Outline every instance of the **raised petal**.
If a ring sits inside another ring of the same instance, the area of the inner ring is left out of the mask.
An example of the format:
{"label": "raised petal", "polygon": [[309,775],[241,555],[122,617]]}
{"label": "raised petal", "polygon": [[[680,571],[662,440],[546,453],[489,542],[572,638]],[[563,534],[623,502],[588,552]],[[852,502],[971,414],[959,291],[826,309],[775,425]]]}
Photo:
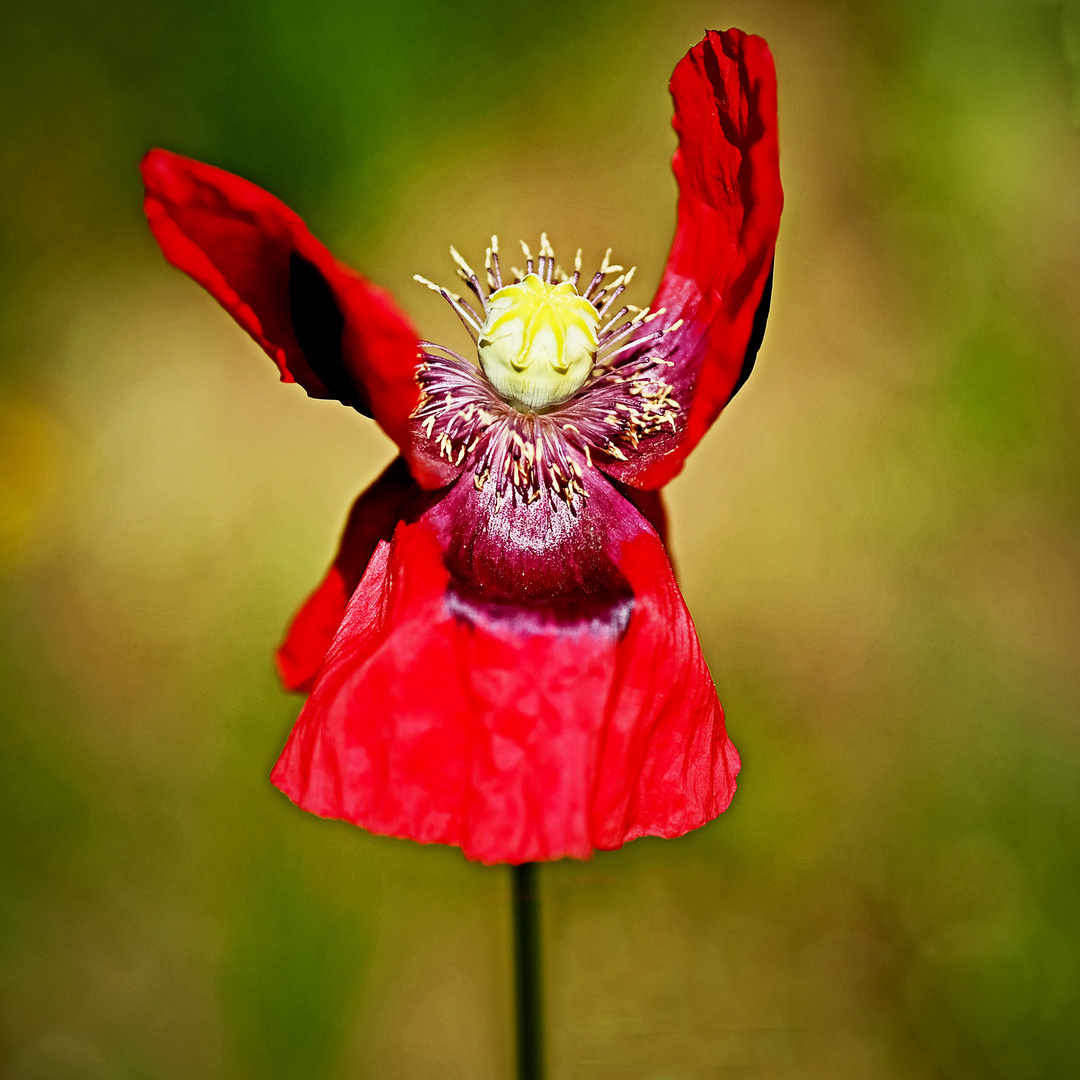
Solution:
{"label": "raised petal", "polygon": [[675,430],[643,440],[638,453],[625,462],[604,463],[607,473],[640,488],[660,487],[680,471],[684,460],[750,373],[764,333],[771,294],[774,251],[783,202],[778,155],[776,81],[772,56],[764,40],[733,29],[709,34],[675,67],[670,86],[675,106],[673,124],[680,140],[672,162],[679,188],[677,229],[662,280],[651,309],[666,309],[661,325],[674,326],[649,352],[674,362],[666,377],[681,408]]}
{"label": "raised petal", "polygon": [[275,657],[278,672],[287,690],[309,692],[345,614],[349,602],[379,542],[392,539],[403,502],[416,485],[403,459],[399,457],[356,500],[348,516],[337,554],[326,576],[293,619],[286,636]]}
{"label": "raised petal", "polygon": [[[411,441],[408,419],[419,398],[414,376],[418,352],[414,329],[387,294],[338,261],[311,234],[299,216],[263,189],[231,173],[163,150],[151,150],[140,165],[146,189],[144,208],[151,228],[167,259],[206,288],[275,361],[285,382],[298,382],[313,397],[336,398],[375,418],[410,459]],[[416,472],[426,480],[422,465]]]}
{"label": "raised petal", "polygon": [[655,489],[641,489],[621,484],[616,480],[616,487],[637,509],[653,528],[665,549],[669,551],[669,559],[671,558],[668,542],[669,531],[667,510],[662,492]]}
{"label": "raised petal", "polygon": [[572,508],[544,497],[528,505],[511,498],[496,507],[492,484],[479,493],[467,474],[441,497],[429,497],[373,555],[272,779],[298,805],[319,815],[347,819],[373,832],[461,846],[468,857],[489,863],[588,856],[641,835],[676,836],[701,825],[727,808],[739,764],[686,607],[656,534],[636,509],[591,469],[586,480],[589,497]]}

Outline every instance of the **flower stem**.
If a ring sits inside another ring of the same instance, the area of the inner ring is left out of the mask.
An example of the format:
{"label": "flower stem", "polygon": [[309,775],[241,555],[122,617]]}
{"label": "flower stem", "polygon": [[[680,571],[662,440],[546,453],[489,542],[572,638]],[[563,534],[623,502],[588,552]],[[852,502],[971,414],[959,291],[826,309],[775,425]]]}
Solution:
{"label": "flower stem", "polygon": [[512,886],[518,1080],[543,1080],[542,1032],[539,885],[539,867],[535,862],[511,866]]}

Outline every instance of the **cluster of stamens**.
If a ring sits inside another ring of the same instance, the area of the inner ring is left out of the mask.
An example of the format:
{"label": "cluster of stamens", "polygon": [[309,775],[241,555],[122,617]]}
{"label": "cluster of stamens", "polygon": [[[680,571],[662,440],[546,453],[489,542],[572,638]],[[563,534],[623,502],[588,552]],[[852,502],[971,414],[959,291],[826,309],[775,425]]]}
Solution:
{"label": "cluster of stamens", "polygon": [[[573,507],[575,498],[586,495],[583,470],[592,466],[594,452],[623,460],[646,437],[675,427],[680,406],[663,374],[670,362],[649,352],[666,334],[678,329],[679,322],[658,330],[649,325],[665,313],[618,303],[635,272],[610,263],[610,249],[584,291],[580,291],[582,259],[578,250],[572,275],[563,272],[544,233],[536,260],[524,242],[525,270],[512,266],[513,279],[504,283],[495,236],[485,254],[485,283],[453,247],[451,251],[461,277],[479,304],[479,310],[461,296],[418,276],[417,280],[440,294],[452,306],[476,345],[481,368],[447,347],[423,341],[418,377],[422,396],[413,416],[446,460],[459,467],[468,457],[478,491],[491,482],[500,501],[509,495],[531,504],[545,493]],[[498,328],[517,313],[511,302],[519,295],[525,296],[522,318],[536,320],[538,311],[561,334],[538,332],[531,325],[498,339]],[[555,340],[571,340],[576,357],[588,342],[585,370],[571,383],[571,360],[552,355]],[[530,378],[530,365],[541,372]]]}

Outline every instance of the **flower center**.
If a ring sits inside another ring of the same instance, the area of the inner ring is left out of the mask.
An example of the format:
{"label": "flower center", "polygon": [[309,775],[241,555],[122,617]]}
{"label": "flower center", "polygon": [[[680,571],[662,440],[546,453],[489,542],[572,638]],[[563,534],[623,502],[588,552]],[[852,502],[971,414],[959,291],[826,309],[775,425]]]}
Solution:
{"label": "flower center", "polygon": [[460,276],[480,306],[420,276],[415,279],[443,297],[460,318],[476,346],[481,368],[446,346],[422,340],[416,376],[422,393],[412,416],[422,433],[453,466],[471,469],[477,491],[492,483],[498,503],[508,497],[530,505],[545,495],[553,504],[574,507],[587,496],[586,477],[594,451],[621,461],[644,440],[676,428],[681,407],[666,376],[672,363],[662,339],[682,326],[682,319],[657,330],[650,325],[666,313],[618,303],[635,273],[609,262],[610,249],[587,285],[581,290],[581,251],[575,257],[572,275],[562,271],[545,234],[536,260],[523,242],[526,269],[510,268],[514,280],[504,284],[496,237],[486,252],[483,281],[454,248],[450,249]]}
{"label": "flower center", "polygon": [[571,281],[548,283],[532,272],[519,282],[502,287],[491,295],[477,344],[480,365],[492,385],[505,400],[524,410],[540,410],[570,398],[585,382],[592,371],[598,344],[599,315],[592,302],[579,295]]}

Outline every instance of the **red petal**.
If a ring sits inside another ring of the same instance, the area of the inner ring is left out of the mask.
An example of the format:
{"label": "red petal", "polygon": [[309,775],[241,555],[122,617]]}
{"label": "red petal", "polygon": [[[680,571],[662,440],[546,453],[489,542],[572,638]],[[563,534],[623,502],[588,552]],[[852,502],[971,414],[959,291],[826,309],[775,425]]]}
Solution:
{"label": "red petal", "polygon": [[399,524],[392,543],[379,545],[355,594],[316,684],[273,774],[273,781],[300,806],[319,815],[349,820],[375,833],[459,845],[468,857],[489,863],[589,856],[595,848],[615,848],[640,835],[676,836],[699,826],[727,808],[739,766],[691,621],[657,536],[631,505],[593,472],[584,509],[532,531],[529,518],[542,503],[500,511],[466,477],[416,520]]}
{"label": "red petal", "polygon": [[644,441],[639,454],[627,461],[603,465],[607,473],[642,488],[656,488],[669,481],[747,376],[760,345],[767,313],[775,246],[783,200],[779,171],[776,82],[773,60],[765,40],[735,29],[710,33],[675,67],[670,86],[675,106],[674,125],[680,141],[672,162],[680,190],[677,227],[669,258],[652,309],[666,308],[665,324],[683,320],[681,328],[667,334],[656,352],[676,363],[668,378],[682,407],[678,431]]}
{"label": "red petal", "polygon": [[654,529],[665,549],[669,550],[668,538],[669,532],[667,511],[662,494],[659,490],[651,489],[645,490],[616,483],[616,488],[631,502]]}
{"label": "red petal", "polygon": [[205,287],[275,361],[285,382],[298,382],[313,397],[336,397],[375,418],[407,456],[410,452],[408,417],[418,402],[416,335],[407,317],[397,309],[389,295],[337,261],[310,233],[299,216],[262,188],[223,170],[162,150],[153,150],[144,157],[141,168],[146,188],[145,213],[166,258]]}
{"label": "red petal", "polygon": [[310,689],[344,616],[350,600],[379,542],[392,537],[404,499],[416,486],[403,459],[398,457],[354,503],[347,520],[337,555],[326,576],[293,619],[285,639],[275,657],[279,675],[288,690],[306,692]]}

